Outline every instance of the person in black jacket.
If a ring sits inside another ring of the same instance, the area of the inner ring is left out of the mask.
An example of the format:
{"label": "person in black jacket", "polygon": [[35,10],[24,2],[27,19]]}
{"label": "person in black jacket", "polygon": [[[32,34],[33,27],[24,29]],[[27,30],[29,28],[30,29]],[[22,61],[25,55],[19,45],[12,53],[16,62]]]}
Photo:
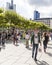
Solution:
{"label": "person in black jacket", "polygon": [[46,52],[47,45],[49,40],[49,36],[48,33],[45,32],[43,37],[44,37],[43,45],[44,47],[44,52]]}
{"label": "person in black jacket", "polygon": [[5,47],[5,45],[6,35],[4,31],[3,31],[1,36],[2,38],[2,46]]}
{"label": "person in black jacket", "polygon": [[[32,59],[34,56],[34,50],[35,52],[35,56],[34,60],[37,61],[37,58],[38,46],[40,42],[40,36],[39,31],[40,30],[36,29],[35,28],[34,33],[31,38],[31,42],[32,46],[33,46],[32,51]],[[33,43],[34,44],[32,44],[32,43]]]}
{"label": "person in black jacket", "polygon": [[[0,46],[1,46],[1,31],[0,33]],[[0,47],[0,51],[1,51],[1,47]]]}
{"label": "person in black jacket", "polygon": [[1,44],[1,31],[0,33],[0,46]]}

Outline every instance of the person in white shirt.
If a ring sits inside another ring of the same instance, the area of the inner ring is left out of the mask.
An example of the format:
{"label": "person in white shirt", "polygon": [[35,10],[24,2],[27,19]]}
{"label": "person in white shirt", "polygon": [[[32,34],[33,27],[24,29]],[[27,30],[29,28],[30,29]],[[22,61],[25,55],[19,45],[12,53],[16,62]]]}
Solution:
{"label": "person in white shirt", "polygon": [[[37,58],[38,46],[40,42],[40,38],[39,31],[40,30],[36,29],[35,28],[34,33],[31,38],[31,42],[32,46],[33,46],[32,51],[32,59],[34,56],[34,50],[35,52],[35,56],[34,60],[37,61]],[[33,43],[34,44],[32,44],[32,43]]]}
{"label": "person in white shirt", "polygon": [[26,48],[29,48],[29,42],[30,36],[27,32],[25,36],[26,42]]}

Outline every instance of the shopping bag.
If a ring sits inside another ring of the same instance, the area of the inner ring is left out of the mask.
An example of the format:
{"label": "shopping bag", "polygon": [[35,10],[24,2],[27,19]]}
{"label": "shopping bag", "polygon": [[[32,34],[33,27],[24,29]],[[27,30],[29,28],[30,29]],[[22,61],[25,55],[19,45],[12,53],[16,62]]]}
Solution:
{"label": "shopping bag", "polygon": [[40,45],[39,50],[39,52],[42,52],[42,47]]}

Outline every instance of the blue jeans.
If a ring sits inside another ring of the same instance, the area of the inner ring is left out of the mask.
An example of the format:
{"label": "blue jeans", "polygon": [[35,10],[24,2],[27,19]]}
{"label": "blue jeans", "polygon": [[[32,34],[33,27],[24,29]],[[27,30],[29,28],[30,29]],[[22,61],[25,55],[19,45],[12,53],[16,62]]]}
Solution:
{"label": "blue jeans", "polygon": [[2,43],[3,46],[5,44],[5,40],[3,38]]}
{"label": "blue jeans", "polygon": [[35,52],[35,58],[33,59],[36,59],[38,50],[38,44],[33,44],[32,55],[33,58],[34,54],[34,50]]}

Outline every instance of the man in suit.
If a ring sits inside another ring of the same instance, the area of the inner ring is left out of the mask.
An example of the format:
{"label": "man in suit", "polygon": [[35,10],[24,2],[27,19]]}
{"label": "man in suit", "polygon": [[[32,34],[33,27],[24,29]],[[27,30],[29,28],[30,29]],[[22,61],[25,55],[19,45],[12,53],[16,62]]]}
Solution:
{"label": "man in suit", "polygon": [[[34,33],[31,38],[31,45],[33,46],[32,51],[32,59],[34,56],[34,60],[37,61],[37,58],[38,46],[40,42],[40,36],[39,31],[40,30],[36,29],[35,28]],[[34,50],[35,52],[35,58],[34,55]],[[33,44],[32,45],[32,43],[33,43]]]}

